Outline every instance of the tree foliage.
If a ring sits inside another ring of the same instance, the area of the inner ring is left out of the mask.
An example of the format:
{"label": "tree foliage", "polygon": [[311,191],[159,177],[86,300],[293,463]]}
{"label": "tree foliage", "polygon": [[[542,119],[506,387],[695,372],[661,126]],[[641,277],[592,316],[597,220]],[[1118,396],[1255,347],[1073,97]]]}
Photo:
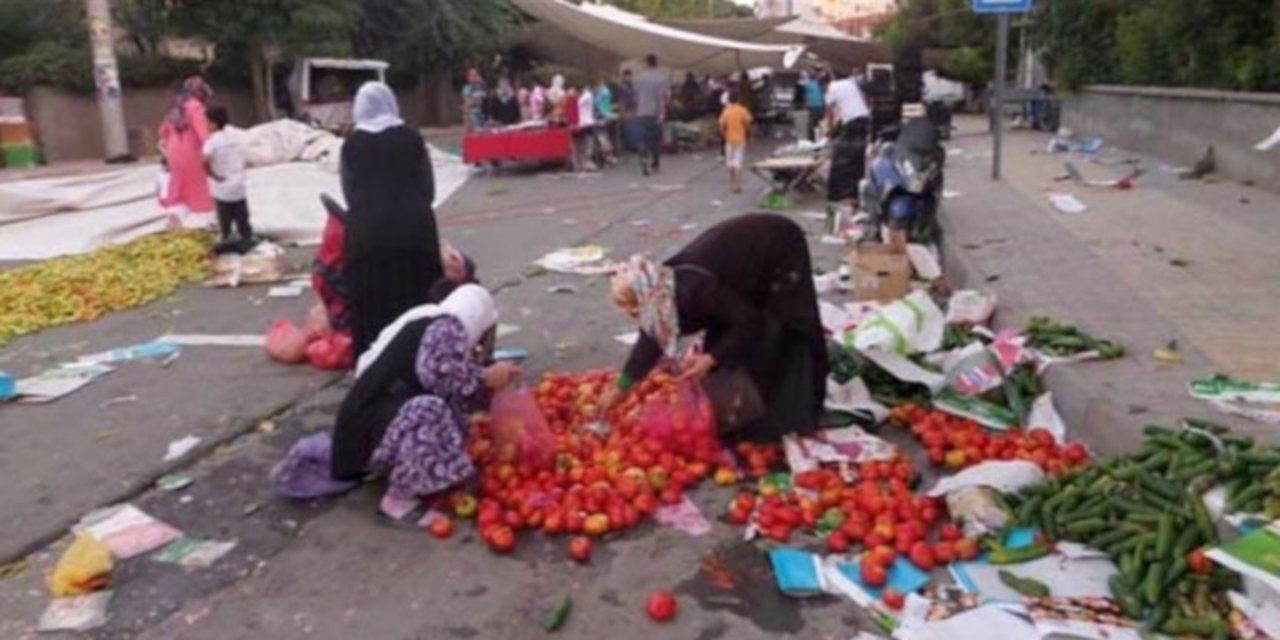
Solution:
{"label": "tree foliage", "polygon": [[657,0],[614,0],[608,3],[621,9],[644,15],[651,18],[670,19],[694,19],[752,16],[751,8],[743,7],[727,0]]}
{"label": "tree foliage", "polygon": [[430,69],[456,69],[494,55],[502,49],[504,34],[519,22],[519,15],[506,0],[358,0],[360,16],[353,40],[356,54],[389,60],[393,80],[412,81]]}
{"label": "tree foliage", "polygon": [[971,0],[908,0],[901,5],[893,20],[881,28],[877,34],[879,39],[895,44],[913,43],[926,48],[945,49],[951,50],[938,70],[941,75],[970,84],[981,85],[990,81],[994,72],[994,39],[993,22],[988,18],[974,14],[971,9]]}

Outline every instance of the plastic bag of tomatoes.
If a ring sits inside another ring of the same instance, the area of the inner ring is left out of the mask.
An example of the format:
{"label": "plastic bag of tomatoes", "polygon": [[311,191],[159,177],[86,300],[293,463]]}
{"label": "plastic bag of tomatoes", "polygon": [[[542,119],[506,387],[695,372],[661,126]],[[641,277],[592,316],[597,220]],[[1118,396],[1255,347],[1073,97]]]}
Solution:
{"label": "plastic bag of tomatoes", "polygon": [[501,461],[528,465],[537,469],[550,467],[554,460],[556,449],[556,442],[531,390],[523,386],[511,386],[498,391],[493,398],[490,411],[490,427],[497,458]]}
{"label": "plastic bag of tomatoes", "polygon": [[681,382],[671,397],[652,400],[642,407],[638,416],[637,429],[642,437],[660,442],[665,450],[680,455],[693,458],[706,458],[706,447],[716,448],[716,427],[714,413],[710,400],[698,385],[692,382]]}

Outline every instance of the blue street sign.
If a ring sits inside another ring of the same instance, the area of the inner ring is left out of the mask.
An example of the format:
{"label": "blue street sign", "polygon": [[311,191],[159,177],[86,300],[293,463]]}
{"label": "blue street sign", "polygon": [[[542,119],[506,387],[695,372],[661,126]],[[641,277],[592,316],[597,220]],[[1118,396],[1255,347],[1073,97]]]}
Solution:
{"label": "blue street sign", "polygon": [[973,11],[976,13],[1021,13],[1030,11],[1033,0],[973,0]]}

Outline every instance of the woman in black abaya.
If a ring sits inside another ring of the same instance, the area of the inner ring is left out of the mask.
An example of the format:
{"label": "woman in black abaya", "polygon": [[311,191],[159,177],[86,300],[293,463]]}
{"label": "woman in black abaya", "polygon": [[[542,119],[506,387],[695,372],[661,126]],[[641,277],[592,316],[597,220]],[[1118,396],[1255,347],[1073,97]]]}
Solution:
{"label": "woman in black abaya", "polygon": [[344,271],[350,287],[350,305],[353,339],[357,357],[369,347],[381,330],[408,309],[428,302],[431,286],[443,275],[437,229],[432,206],[434,195],[434,176],[426,145],[419,134],[403,124],[393,92],[382,82],[367,82],[358,90],[353,110],[355,129],[347,138],[341,152],[341,180],[349,211],[345,242]]}

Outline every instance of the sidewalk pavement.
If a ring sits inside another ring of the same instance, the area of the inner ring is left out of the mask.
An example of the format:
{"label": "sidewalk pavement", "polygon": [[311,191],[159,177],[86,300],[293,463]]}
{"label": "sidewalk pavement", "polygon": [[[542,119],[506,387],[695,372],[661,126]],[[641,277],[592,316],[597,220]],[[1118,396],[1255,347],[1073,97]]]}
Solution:
{"label": "sidewalk pavement", "polygon": [[[944,201],[942,216],[946,230],[946,267],[955,286],[990,288],[998,292],[1000,324],[1021,324],[1032,315],[1042,314],[1124,342],[1129,352],[1121,361],[1074,364],[1052,368],[1047,381],[1072,432],[1103,452],[1136,445],[1143,423],[1175,423],[1181,416],[1198,415],[1230,423],[1265,439],[1278,440],[1264,425],[1230,420],[1187,395],[1186,382],[1218,371],[1247,378],[1274,379],[1280,377],[1280,244],[1280,196],[1239,184],[1179,181],[1149,159],[1143,161],[1147,171],[1133,190],[1088,187],[1053,180],[1069,159],[1090,179],[1116,178],[1129,168],[1092,163],[1089,155],[1044,155],[1047,134],[1015,131],[1006,137],[1004,181],[990,180],[990,139],[976,120],[961,120],[961,131],[951,143],[947,169],[948,187],[961,195]],[[1073,193],[1089,209],[1079,214],[1060,213],[1048,201],[1049,192]],[[1185,362],[1168,366],[1154,361],[1152,351],[1176,339]],[[1112,151],[1107,158],[1130,155]]]}

